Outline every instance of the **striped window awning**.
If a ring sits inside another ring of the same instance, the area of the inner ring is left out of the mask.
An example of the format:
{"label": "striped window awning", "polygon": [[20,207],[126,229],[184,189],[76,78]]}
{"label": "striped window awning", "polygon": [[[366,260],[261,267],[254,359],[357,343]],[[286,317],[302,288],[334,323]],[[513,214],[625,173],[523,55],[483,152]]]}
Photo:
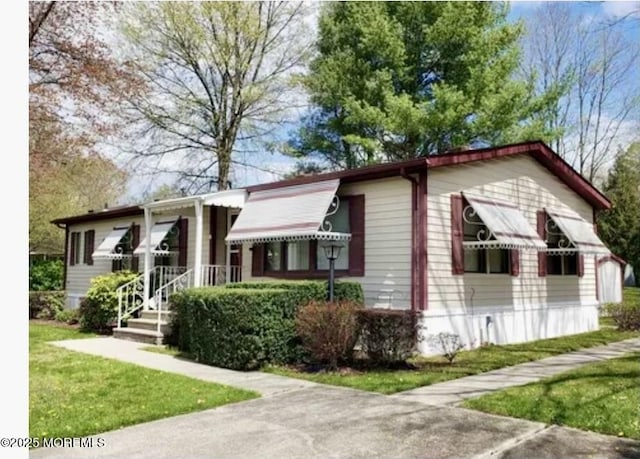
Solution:
{"label": "striped window awning", "polygon": [[250,193],[237,219],[225,239],[228,244],[235,243],[260,243],[274,241],[319,239],[317,240],[349,240],[351,235],[347,233],[333,232],[325,220],[328,214],[335,211],[339,205],[336,195],[340,180],[336,179],[307,184],[297,185]]}
{"label": "striped window awning", "polygon": [[[596,234],[593,227],[593,224],[588,222],[576,213],[566,210],[560,210],[545,208],[545,211],[553,223],[562,233],[570,243],[569,247],[549,250],[551,252],[579,251],[580,253],[607,254],[611,252],[605,245]],[[546,230],[552,233],[549,228]]]}
{"label": "striped window awning", "polygon": [[482,196],[478,196],[462,193],[472,209],[464,209],[463,219],[467,220],[469,216],[473,217],[477,215],[487,230],[478,230],[477,240],[463,242],[464,248],[489,248],[512,249],[530,249],[542,251],[546,249],[546,244],[540,237],[537,232],[529,223],[517,205],[511,202]]}
{"label": "striped window awning", "polygon": [[159,222],[154,224],[151,230],[150,236],[146,236],[134,251],[134,255],[143,255],[145,254],[147,243],[150,247],[150,250],[153,255],[167,255],[170,253],[167,248],[161,247],[162,243],[169,232],[176,224],[178,220],[165,222]]}
{"label": "striped window awning", "polygon": [[116,227],[106,236],[97,249],[93,252],[92,257],[94,259],[121,259],[131,255],[126,255],[118,250],[118,245],[131,229],[130,225],[125,227]]}

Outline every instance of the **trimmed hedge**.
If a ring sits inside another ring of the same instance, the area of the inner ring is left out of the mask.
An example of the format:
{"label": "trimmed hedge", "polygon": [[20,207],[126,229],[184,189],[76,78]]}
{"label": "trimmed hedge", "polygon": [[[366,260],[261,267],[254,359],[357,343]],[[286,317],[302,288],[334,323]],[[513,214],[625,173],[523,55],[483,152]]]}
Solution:
{"label": "trimmed hedge", "polygon": [[[205,287],[182,290],[171,296],[171,307],[174,312],[172,320],[172,332],[168,340],[182,351],[193,355],[196,360],[207,364],[240,370],[256,369],[266,363],[286,363],[299,360],[304,352],[295,330],[295,316],[298,308],[312,301],[324,301],[326,297],[326,281],[275,281],[271,282],[245,282],[216,287]],[[359,284],[340,287],[340,294],[352,296],[344,299],[362,304],[363,293]]]}
{"label": "trimmed hedge", "polygon": [[[323,300],[328,298],[328,281],[310,280],[296,281],[298,280],[277,280],[275,281],[250,281],[227,284],[224,288],[238,289],[262,289],[266,288],[287,289],[287,290],[294,289],[300,293],[301,297]],[[364,304],[364,294],[361,286],[358,282],[342,281],[336,281],[334,284],[334,297],[335,301],[352,301],[359,304]]]}
{"label": "trimmed hedge", "polygon": [[58,313],[63,310],[64,305],[65,291],[31,291],[29,294],[29,319],[37,319],[54,320]]}

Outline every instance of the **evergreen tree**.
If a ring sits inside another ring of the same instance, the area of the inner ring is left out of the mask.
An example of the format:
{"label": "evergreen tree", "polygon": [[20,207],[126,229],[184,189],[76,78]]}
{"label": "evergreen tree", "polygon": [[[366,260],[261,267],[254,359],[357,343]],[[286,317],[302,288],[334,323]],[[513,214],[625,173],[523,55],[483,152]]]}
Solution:
{"label": "evergreen tree", "polygon": [[520,56],[518,42],[522,32],[522,25],[506,23],[507,8],[505,4],[492,2],[334,2],[325,4],[319,20],[318,54],[311,64],[309,74],[304,81],[314,108],[295,139],[289,145],[291,153],[300,157],[321,158],[334,168],[352,168],[385,160],[398,160],[441,153],[453,148],[469,145],[500,144],[531,139],[550,140],[552,133],[545,131],[543,120],[533,121],[533,114],[540,112],[545,102],[545,96],[533,100],[531,83],[514,79]]}
{"label": "evergreen tree", "polygon": [[621,256],[634,267],[636,282],[640,282],[640,141],[630,145],[628,149],[619,153],[613,166],[609,173],[604,189],[605,193],[612,203],[612,208],[598,216],[598,230],[600,236],[614,254]]}

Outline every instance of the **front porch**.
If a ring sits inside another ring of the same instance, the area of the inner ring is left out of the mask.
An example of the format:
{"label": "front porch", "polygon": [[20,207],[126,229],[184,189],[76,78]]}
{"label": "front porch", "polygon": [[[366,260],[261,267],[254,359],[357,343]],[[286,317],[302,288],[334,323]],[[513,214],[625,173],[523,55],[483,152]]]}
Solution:
{"label": "front porch", "polygon": [[143,342],[160,343],[167,329],[170,315],[168,300],[172,294],[184,288],[221,285],[231,282],[239,282],[243,276],[240,246],[227,245],[224,239],[244,203],[246,193],[241,189],[206,195],[153,202],[144,206],[144,239],[131,252],[131,256],[140,258],[141,274],[134,280],[120,287],[117,292],[119,305],[117,327],[114,331],[114,336]]}

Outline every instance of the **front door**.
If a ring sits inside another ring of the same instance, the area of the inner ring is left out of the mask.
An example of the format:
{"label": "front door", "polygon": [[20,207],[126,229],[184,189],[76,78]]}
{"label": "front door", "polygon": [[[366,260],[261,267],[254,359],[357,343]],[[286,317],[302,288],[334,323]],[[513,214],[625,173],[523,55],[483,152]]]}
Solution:
{"label": "front door", "polygon": [[[230,245],[229,248],[230,261],[231,269],[230,282],[241,282],[242,260],[242,245]],[[239,214],[234,212],[230,217],[229,222],[230,222],[228,230],[232,227],[236,220]]]}

